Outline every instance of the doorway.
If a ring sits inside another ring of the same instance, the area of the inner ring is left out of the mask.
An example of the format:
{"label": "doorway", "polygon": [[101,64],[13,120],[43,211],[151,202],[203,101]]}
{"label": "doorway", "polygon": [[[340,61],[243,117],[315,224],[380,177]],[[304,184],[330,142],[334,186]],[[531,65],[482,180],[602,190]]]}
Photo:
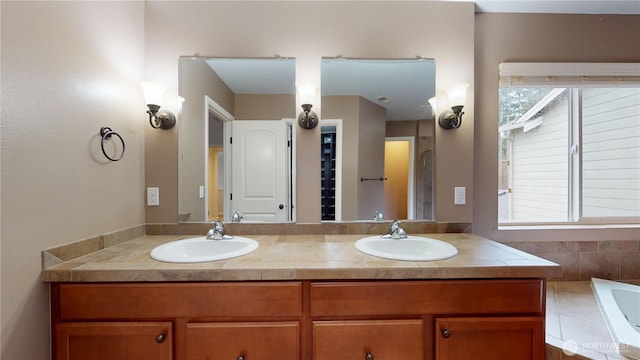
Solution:
{"label": "doorway", "polygon": [[387,219],[415,219],[414,182],[414,157],[415,141],[414,137],[386,137],[385,143],[384,176],[387,180],[384,187],[384,214]]}
{"label": "doorway", "polygon": [[230,134],[230,125],[235,118],[214,100],[205,95],[205,109],[207,116],[205,123],[205,141],[206,147],[205,152],[205,186],[201,186],[199,197],[205,201],[205,217],[208,221],[229,219],[228,202],[225,195],[229,191],[230,177],[229,172],[225,171],[225,164],[230,163],[230,153],[226,139]]}
{"label": "doorway", "polygon": [[342,212],[341,208],[342,202],[342,119],[330,119],[322,121],[321,132],[321,209],[321,221],[342,221]]}

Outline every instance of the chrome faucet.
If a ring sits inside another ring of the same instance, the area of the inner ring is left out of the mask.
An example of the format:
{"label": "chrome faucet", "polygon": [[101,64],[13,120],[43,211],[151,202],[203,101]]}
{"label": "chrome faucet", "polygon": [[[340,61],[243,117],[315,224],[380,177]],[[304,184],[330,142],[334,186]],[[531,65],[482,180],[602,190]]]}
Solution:
{"label": "chrome faucet", "polygon": [[390,237],[394,239],[400,239],[407,238],[407,234],[406,234],[405,230],[400,227],[401,222],[398,220],[394,220],[391,225],[390,230]]}
{"label": "chrome faucet", "polygon": [[380,222],[384,221],[384,217],[383,213],[378,210],[377,209],[375,215],[374,219],[376,222]]}
{"label": "chrome faucet", "polygon": [[225,234],[224,227],[223,223],[221,221],[217,220],[213,222],[212,221],[213,227],[208,232],[206,237],[207,239],[216,240],[221,240],[223,239]]}
{"label": "chrome faucet", "polygon": [[241,222],[242,218],[242,217],[239,212],[240,211],[236,211],[233,215],[232,218],[232,222]]}

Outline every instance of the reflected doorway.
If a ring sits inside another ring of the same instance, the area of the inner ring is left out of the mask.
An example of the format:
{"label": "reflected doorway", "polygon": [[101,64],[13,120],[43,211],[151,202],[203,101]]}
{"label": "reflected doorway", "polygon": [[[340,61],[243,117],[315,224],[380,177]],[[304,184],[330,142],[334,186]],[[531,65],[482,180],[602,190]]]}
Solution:
{"label": "reflected doorway", "polygon": [[415,219],[414,188],[414,159],[415,139],[412,137],[386,137],[385,142],[384,171],[384,176],[386,179],[384,186],[384,216],[388,219]]}
{"label": "reflected doorway", "polygon": [[342,202],[342,119],[330,119],[328,120],[323,120],[321,128],[321,221],[342,221],[342,216],[341,206]]}
{"label": "reflected doorway", "polygon": [[[224,178],[225,174],[224,147],[224,121],[212,111],[209,111],[208,120],[208,136],[207,167],[207,185],[206,189],[207,217],[207,221],[224,220]],[[199,196],[204,197],[203,190]]]}

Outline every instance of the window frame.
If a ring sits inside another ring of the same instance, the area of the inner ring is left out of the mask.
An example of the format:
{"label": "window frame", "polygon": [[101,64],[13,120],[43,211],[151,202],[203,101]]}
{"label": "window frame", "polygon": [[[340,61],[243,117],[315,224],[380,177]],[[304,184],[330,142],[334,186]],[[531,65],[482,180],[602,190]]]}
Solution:
{"label": "window frame", "polygon": [[[587,227],[593,226],[638,227],[640,223],[640,216],[618,217],[583,217],[583,182],[582,93],[584,87],[616,87],[623,86],[640,87],[640,63],[501,63],[500,68],[500,83],[499,88],[508,87],[530,88],[535,87],[566,87],[568,91],[568,120],[569,144],[567,149],[568,163],[567,171],[568,181],[567,217],[565,221],[506,221],[497,219],[499,229],[507,229]],[[502,175],[499,166],[498,178]]]}

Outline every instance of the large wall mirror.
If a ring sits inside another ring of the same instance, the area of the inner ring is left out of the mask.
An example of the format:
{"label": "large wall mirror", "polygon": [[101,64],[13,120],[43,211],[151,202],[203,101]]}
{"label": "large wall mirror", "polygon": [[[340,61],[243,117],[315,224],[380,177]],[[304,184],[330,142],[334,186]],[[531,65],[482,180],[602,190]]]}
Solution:
{"label": "large wall mirror", "polygon": [[321,123],[321,197],[323,221],[375,220],[377,212],[382,213],[385,219],[402,219],[433,220],[434,138],[434,114],[427,100],[435,95],[435,61],[427,59],[368,59],[324,58],[321,65],[322,118]]}
{"label": "large wall mirror", "polygon": [[[435,95],[435,61],[426,59],[322,59],[321,66],[322,117],[321,122],[321,173],[322,221],[373,220],[378,210],[387,219],[433,220],[433,186],[434,116],[427,100]],[[179,123],[179,221],[184,222],[200,222],[218,219],[229,221],[237,210],[245,221],[295,221],[295,214],[291,200],[292,189],[295,184],[295,169],[291,161],[293,148],[285,149],[284,171],[278,170],[285,180],[266,181],[277,175],[269,173],[275,166],[248,166],[258,173],[244,177],[261,180],[259,188],[275,184],[284,184],[285,188],[277,190],[283,195],[262,212],[248,211],[249,207],[232,202],[231,195],[238,201],[238,189],[246,183],[232,174],[231,163],[239,163],[225,147],[235,128],[228,124],[284,123],[284,136],[288,142],[295,131],[286,121],[296,118],[295,95],[295,59],[242,59],[185,57],[179,60],[179,94],[185,99]],[[259,148],[254,151],[261,155],[267,152]],[[278,215],[269,212],[275,205]],[[247,141],[255,146],[261,141]]]}
{"label": "large wall mirror", "polygon": [[[295,60],[282,58],[256,59],[201,58],[186,57],[179,59],[179,95],[184,99],[179,124],[179,222],[200,222],[216,220],[230,221],[237,212],[245,221],[266,222],[285,222],[296,220],[292,204],[292,190],[295,185],[295,168],[292,161],[294,149],[295,87]],[[233,145],[230,139],[233,135]]]}

